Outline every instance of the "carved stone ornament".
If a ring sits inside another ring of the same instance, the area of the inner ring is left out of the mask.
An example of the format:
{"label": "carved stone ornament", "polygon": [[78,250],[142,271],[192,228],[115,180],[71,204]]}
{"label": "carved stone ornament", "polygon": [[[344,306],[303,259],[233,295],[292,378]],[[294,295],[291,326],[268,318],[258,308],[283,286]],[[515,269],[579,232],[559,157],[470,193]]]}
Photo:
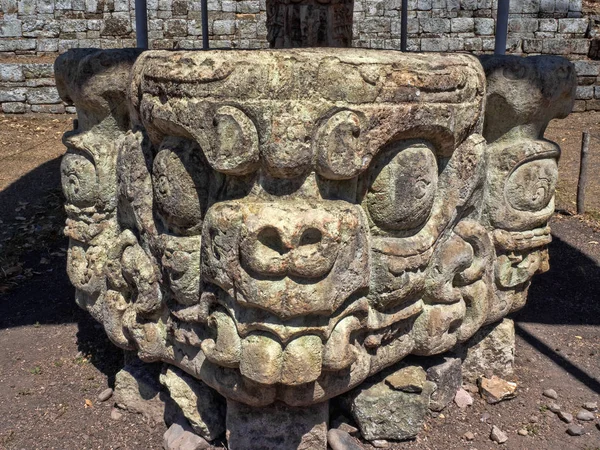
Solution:
{"label": "carved stone ornament", "polygon": [[[572,64],[560,57],[475,57],[464,54],[419,54],[357,49],[295,49],[248,51],[200,51],[72,50],[58,58],[54,67],[61,96],[77,105],[76,128],[63,136],[67,151],[60,168],[68,215],[66,233],[70,239],[67,269],[79,304],[101,323],[116,346],[137,352],[142,361],[165,363],[164,377],[171,392],[175,376],[200,385],[193,396],[214,390],[227,399],[227,421],[230,448],[325,448],[328,400],[347,392],[411,354],[426,356],[444,353],[524,305],[532,276],[548,270],[547,246],[551,238],[547,222],[553,212],[559,146],[542,137],[549,120],[570,113],[576,82]],[[260,424],[281,422],[280,436]],[[262,435],[266,444],[253,447],[252,440]]]}

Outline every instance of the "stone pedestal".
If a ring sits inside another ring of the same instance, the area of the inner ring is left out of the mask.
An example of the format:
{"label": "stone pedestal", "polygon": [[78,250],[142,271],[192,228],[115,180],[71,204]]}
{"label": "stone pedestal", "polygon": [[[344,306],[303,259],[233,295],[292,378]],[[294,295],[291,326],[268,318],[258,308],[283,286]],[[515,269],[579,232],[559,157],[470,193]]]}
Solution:
{"label": "stone pedestal", "polygon": [[327,450],[327,427],[329,419],[329,403],[325,402],[303,407],[291,407],[285,404],[277,403],[264,407],[251,407],[228,399],[227,406],[227,438],[230,450],[255,450],[259,448],[263,450]]}

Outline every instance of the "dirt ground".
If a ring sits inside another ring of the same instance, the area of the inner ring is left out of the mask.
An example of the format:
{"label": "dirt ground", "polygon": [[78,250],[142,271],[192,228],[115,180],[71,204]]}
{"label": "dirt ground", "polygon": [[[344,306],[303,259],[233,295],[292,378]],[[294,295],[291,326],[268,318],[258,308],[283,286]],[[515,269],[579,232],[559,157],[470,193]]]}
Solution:
{"label": "dirt ground", "polygon": [[[71,126],[72,116],[0,116],[0,449],[161,449],[164,426],[149,426],[139,415],[125,414],[118,422],[110,418],[111,404],[96,402],[97,394],[112,384],[122,361],[121,352],[110,344],[97,324],[74,304],[73,292],[65,273],[66,240],[62,235],[63,214],[59,182],[60,157],[64,151],[59,136]],[[560,394],[557,402],[567,411],[575,415],[583,402],[600,401],[600,225],[589,217],[572,216],[567,212],[556,215],[552,221],[554,240],[550,247],[552,269],[534,279],[527,306],[514,316],[517,332],[516,378],[520,394],[514,399],[490,406],[477,397],[473,406],[461,411],[453,403],[438,416],[429,418],[421,435],[414,441],[393,445],[398,449],[491,449],[499,447],[489,440],[490,427],[495,424],[508,434],[510,440],[500,448],[513,449],[600,449],[600,426],[598,421],[584,423],[585,435],[573,438],[565,433],[567,426],[546,409],[550,401],[541,395],[543,389],[552,388]],[[554,122],[546,134],[563,147],[558,207],[566,212],[574,209],[574,180],[577,174],[581,131],[587,129],[600,135],[600,114],[573,114],[568,120]],[[600,211],[600,139],[592,144],[592,166],[588,195],[590,212]],[[474,432],[475,440],[467,442],[463,436],[466,431]],[[527,437],[516,434],[521,427],[529,431]]]}

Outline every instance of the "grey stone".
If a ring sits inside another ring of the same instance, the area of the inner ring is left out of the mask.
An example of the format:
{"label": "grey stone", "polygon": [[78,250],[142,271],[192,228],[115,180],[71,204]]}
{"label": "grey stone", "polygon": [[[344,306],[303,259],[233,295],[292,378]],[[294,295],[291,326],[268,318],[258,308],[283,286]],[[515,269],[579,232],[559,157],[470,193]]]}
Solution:
{"label": "grey stone", "polygon": [[5,37],[20,37],[22,33],[22,21],[15,19],[11,19],[9,20],[0,20],[0,37],[4,38]]}
{"label": "grey stone", "polygon": [[0,63],[0,82],[14,82],[23,81],[25,77],[22,68],[20,64],[12,64]]}
{"label": "grey stone", "polygon": [[27,90],[21,87],[13,88],[4,88],[0,87],[0,103],[7,102],[23,102],[26,100],[26,96]]}
{"label": "grey stone", "polygon": [[210,441],[215,439],[225,432],[225,408],[224,399],[201,381],[197,380],[174,367],[166,367],[160,377],[160,381],[168,390],[171,398],[179,407],[186,418],[190,423],[192,428],[195,433]]}
{"label": "grey stone", "polygon": [[28,63],[21,66],[25,78],[52,78],[54,74],[53,69],[53,65],[45,63]]}
{"label": "grey stone", "polygon": [[371,440],[370,443],[371,445],[376,448],[387,448],[391,447],[390,442],[381,439]]}
{"label": "grey stone", "polygon": [[490,439],[494,442],[499,443],[497,444],[502,444],[508,441],[508,436],[501,429],[494,425],[493,424],[490,434]]}
{"label": "grey stone", "polygon": [[421,366],[406,366],[385,377],[385,382],[394,389],[410,393],[418,393],[422,392],[424,384],[425,384],[427,375]]}
{"label": "grey stone", "polygon": [[458,33],[473,32],[475,28],[475,23],[473,18],[468,18],[451,18],[451,29],[452,33]]}
{"label": "grey stone", "polygon": [[584,427],[577,424],[570,424],[566,431],[569,435],[574,436],[580,436],[584,434]]}
{"label": "grey stone", "polygon": [[113,390],[112,388],[108,388],[104,390],[98,395],[98,401],[102,402],[106,401],[113,396]]}
{"label": "grey stone", "polygon": [[578,420],[585,421],[592,421],[596,419],[596,415],[593,412],[583,409],[577,413],[576,417]]}
{"label": "grey stone", "polygon": [[27,91],[27,102],[33,105],[36,104],[48,104],[61,103],[61,100],[57,90],[55,87],[40,87],[38,88],[32,88]]}
{"label": "grey stone", "polygon": [[159,382],[159,376],[161,367],[157,364],[146,364],[134,359],[117,373],[115,378],[114,399],[116,403],[120,408],[134,413],[141,414],[153,423],[157,424],[163,422],[165,406],[160,397],[161,386]]}
{"label": "grey stone", "polygon": [[[558,20],[549,18],[550,19],[540,19],[539,22],[539,31],[544,32],[556,32],[558,29]],[[551,1],[554,6],[554,0],[551,0]]]}
{"label": "grey stone", "polygon": [[554,389],[550,388],[545,390],[544,390],[542,394],[546,397],[554,400],[558,399],[558,395],[556,391]]}
{"label": "grey stone", "polygon": [[352,414],[364,438],[370,441],[377,439],[403,440],[413,438],[418,434],[421,429],[429,408],[429,398],[435,387],[432,382],[426,382],[421,394],[401,392],[393,389],[384,381],[366,384],[346,395],[348,400]]}
{"label": "grey stone", "polygon": [[553,402],[548,405],[548,409],[552,412],[555,413],[557,413],[561,411],[561,406],[558,404],[554,402]]}
{"label": "grey stone", "polygon": [[462,384],[461,360],[458,358],[445,357],[443,362],[429,367],[427,370],[427,379],[435,383],[437,387],[431,396],[429,408],[433,411],[441,411],[452,401]]}
{"label": "grey stone", "polygon": [[[7,114],[20,114],[28,112],[29,108],[29,106],[24,103],[16,102],[5,102],[3,103],[2,104],[2,112],[3,112]],[[0,94],[1,96],[1,91]]]}
{"label": "grey stone", "polygon": [[2,39],[0,42],[0,52],[9,52],[18,51],[35,50],[36,48],[36,41],[29,39]]}
{"label": "grey stone", "polygon": [[594,98],[594,86],[578,86],[576,92],[576,99],[585,100]]}
{"label": "grey stone", "polygon": [[474,18],[474,30],[477,35],[494,35],[495,23],[494,19],[490,18]]}
{"label": "grey stone", "polygon": [[596,402],[586,402],[581,406],[586,410],[594,412],[598,410],[598,403]]}
{"label": "grey stone", "polygon": [[362,448],[347,432],[337,429],[330,429],[327,433],[327,439],[328,443],[332,450],[361,450]]}
{"label": "grey stone", "polygon": [[559,19],[559,27],[558,29],[560,33],[575,34],[579,34],[583,35],[587,32],[589,24],[589,20],[587,18],[583,19],[565,18],[567,19]]}
{"label": "grey stone", "polygon": [[600,73],[600,61],[587,61],[584,60],[580,61],[573,61],[577,75],[582,76],[598,76]]}
{"label": "grey stone", "polygon": [[477,332],[469,341],[457,347],[455,353],[463,359],[462,372],[463,379],[472,383],[476,383],[480,376],[484,375],[489,373],[501,377],[507,377],[513,373],[515,339],[514,324],[512,320],[505,318],[502,322],[484,327]]}
{"label": "grey stone", "polygon": [[560,419],[566,423],[571,423],[573,420],[573,415],[569,413],[563,411],[559,411],[557,414],[557,415]]}
{"label": "grey stone", "polygon": [[424,33],[446,33],[450,32],[450,21],[446,19],[436,18],[426,18],[424,19],[419,19],[419,23]]}
{"label": "grey stone", "polygon": [[264,407],[253,407],[230,400],[227,400],[227,430],[229,449],[234,450],[256,450],[256,444],[260,441],[260,448],[266,450],[325,450],[327,446],[327,429],[329,405],[325,402],[303,407],[294,407],[279,403],[275,403]]}

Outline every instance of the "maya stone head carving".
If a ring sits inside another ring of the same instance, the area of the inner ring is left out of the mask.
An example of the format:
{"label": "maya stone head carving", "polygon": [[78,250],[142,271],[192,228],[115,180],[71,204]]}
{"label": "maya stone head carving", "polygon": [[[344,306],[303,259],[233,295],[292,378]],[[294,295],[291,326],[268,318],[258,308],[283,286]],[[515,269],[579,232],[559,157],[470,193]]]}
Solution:
{"label": "maya stone head carving", "polygon": [[[279,402],[294,406],[313,405],[343,393],[410,354],[427,355],[441,354],[524,304],[532,275],[547,270],[548,218],[552,212],[559,146],[541,138],[548,121],[570,111],[575,77],[569,62],[516,58],[499,65],[497,58],[480,61],[470,55],[411,54],[353,49],[178,52],[70,52],[57,59],[56,71],[61,93],[77,105],[79,126],[64,136],[68,151],[61,166],[68,211],[69,273],[80,303],[100,321],[115,344],[137,352],[143,361],[160,361],[177,367],[232,400],[256,407]],[[548,75],[544,63],[560,68]]]}

